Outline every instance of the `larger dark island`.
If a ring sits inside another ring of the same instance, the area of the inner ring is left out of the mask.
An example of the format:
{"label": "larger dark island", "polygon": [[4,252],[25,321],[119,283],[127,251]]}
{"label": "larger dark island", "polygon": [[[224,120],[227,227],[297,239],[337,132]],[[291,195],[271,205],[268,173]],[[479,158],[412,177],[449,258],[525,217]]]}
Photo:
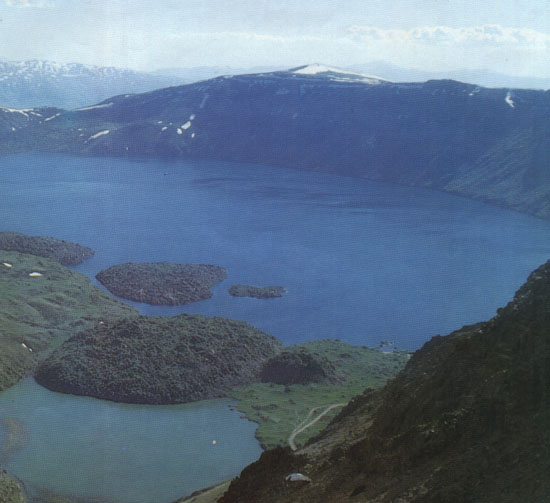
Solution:
{"label": "larger dark island", "polygon": [[38,383],[52,390],[71,394],[91,396],[119,402],[157,404],[182,403],[224,396],[232,387],[256,380],[262,363],[282,350],[282,344],[275,338],[258,330],[246,323],[223,318],[184,314],[172,317],[136,317],[101,325],[73,336],[56,350],[40,366],[35,376]]}
{"label": "larger dark island", "polygon": [[146,263],[134,263],[130,262],[113,266],[98,273],[96,277],[109,291],[120,297],[138,302],[142,302],[155,305],[182,305],[212,297],[211,287],[228,276],[225,268],[213,265],[201,264],[179,264],[166,262]]}

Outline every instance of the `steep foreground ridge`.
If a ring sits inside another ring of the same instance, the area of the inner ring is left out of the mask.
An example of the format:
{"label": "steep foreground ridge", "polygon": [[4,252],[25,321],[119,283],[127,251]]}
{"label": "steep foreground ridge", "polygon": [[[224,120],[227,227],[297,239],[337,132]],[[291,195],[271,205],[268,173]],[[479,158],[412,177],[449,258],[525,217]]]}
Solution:
{"label": "steep foreground ridge", "polygon": [[428,187],[482,200],[550,219],[550,176],[548,171],[550,146],[550,92],[520,89],[490,89],[449,80],[430,81],[423,83],[397,83],[309,66],[290,71],[225,77],[140,94],[115,96],[95,105],[68,112],[55,109],[22,110],[0,109],[0,153],[34,150],[96,155],[192,158],[268,164],[306,170],[320,171],[408,185]]}
{"label": "steep foreground ridge", "polygon": [[[466,327],[445,337],[435,337],[414,354],[403,371],[380,392],[367,391],[350,402],[321,434],[295,455],[289,449],[279,448],[264,453],[259,461],[246,468],[219,501],[223,503],[250,502],[263,503],[357,502],[398,503],[474,502],[493,503],[526,501],[542,503],[550,500],[550,387],[550,261],[532,273],[511,302],[489,321]],[[293,471],[309,477],[310,482],[293,482],[285,479]]]}

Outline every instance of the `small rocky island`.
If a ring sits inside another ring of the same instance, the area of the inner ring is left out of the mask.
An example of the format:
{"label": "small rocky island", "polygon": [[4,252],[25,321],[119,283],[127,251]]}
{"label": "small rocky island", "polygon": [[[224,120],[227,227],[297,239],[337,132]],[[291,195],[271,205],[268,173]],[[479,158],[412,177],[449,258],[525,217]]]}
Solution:
{"label": "small rocky island", "polygon": [[236,284],[238,285],[233,285],[228,289],[228,293],[233,296],[238,297],[249,297],[262,299],[283,297],[282,296],[286,291],[284,287],[280,286],[273,286],[257,287],[248,285],[244,285]]}
{"label": "small rocky island", "polygon": [[0,233],[0,250],[13,251],[53,259],[64,265],[77,265],[90,258],[95,254],[92,249],[82,245],[50,237],[42,236],[29,236],[21,233],[2,231]]}
{"label": "small rocky island", "polygon": [[262,363],[282,350],[282,345],[277,339],[256,329],[249,324],[224,318],[182,314],[174,317],[154,317],[140,316],[97,325],[70,338],[57,349],[38,367],[35,377],[38,383],[54,391],[78,395],[85,395],[118,402],[152,404],[176,404],[224,396],[234,386],[257,381]]}
{"label": "small rocky island", "polygon": [[220,266],[204,264],[179,264],[166,262],[144,263],[134,263],[130,262],[113,266],[98,273],[95,278],[112,293],[125,299],[155,305],[182,305],[206,299],[212,297],[211,287],[227,277],[226,269]]}

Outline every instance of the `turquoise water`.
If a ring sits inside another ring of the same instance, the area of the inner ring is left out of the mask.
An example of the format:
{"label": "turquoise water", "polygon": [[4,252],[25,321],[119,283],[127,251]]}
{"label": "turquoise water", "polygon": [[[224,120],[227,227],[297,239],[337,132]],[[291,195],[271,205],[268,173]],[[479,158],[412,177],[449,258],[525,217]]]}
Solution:
{"label": "turquoise water", "polygon": [[[20,440],[18,452],[9,451],[9,459],[1,459],[5,449],[0,449],[0,464],[23,480],[30,494],[35,496],[45,491],[88,498],[97,498],[116,503],[138,503],[169,502],[198,489],[237,475],[242,468],[259,457],[262,449],[254,438],[255,424],[242,419],[239,413],[231,410],[227,399],[173,406],[148,406],[120,404],[89,398],[54,393],[39,386],[31,379],[27,379],[0,394],[0,426],[7,417],[11,424],[19,424],[18,432],[27,432],[28,437]],[[0,443],[5,447],[8,433],[4,430]],[[12,444],[20,439],[10,438]]]}
{"label": "turquoise water", "polygon": [[[436,333],[445,334],[465,324],[488,319],[510,299],[529,273],[550,257],[550,222],[425,189],[401,187],[356,179],[261,166],[213,162],[173,162],[24,154],[0,158],[0,229],[61,238],[91,246],[97,254],[76,268],[92,278],[102,269],[125,261],[171,261],[185,263],[210,263],[227,267],[229,278],[214,288],[214,298],[185,306],[169,307],[134,304],[145,314],[171,315],[183,312],[223,316],[246,321],[289,344],[322,338],[337,338],[353,344],[376,346],[382,340],[394,341],[399,348],[416,349]],[[17,418],[25,436],[9,451],[8,468],[32,490],[102,497],[115,502],[167,502],[194,490],[236,475],[241,468],[258,457],[260,450],[253,436],[255,425],[241,419],[221,401],[172,407],[149,407],[120,405],[86,398],[55,394],[26,381],[0,395],[0,418]],[[226,288],[235,283],[284,286],[288,293],[278,299],[267,300],[230,297]]]}

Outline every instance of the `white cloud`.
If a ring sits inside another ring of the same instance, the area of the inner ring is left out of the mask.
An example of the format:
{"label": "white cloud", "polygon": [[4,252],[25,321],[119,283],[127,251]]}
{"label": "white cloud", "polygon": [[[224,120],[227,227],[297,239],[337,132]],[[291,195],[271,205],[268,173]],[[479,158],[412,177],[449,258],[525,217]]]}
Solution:
{"label": "white cloud", "polygon": [[511,28],[493,24],[486,24],[480,26],[457,28],[446,26],[433,26],[417,27],[409,30],[385,29],[373,26],[354,26],[349,29],[349,33],[352,38],[365,42],[372,41],[417,44],[442,44],[466,45],[479,44],[501,46],[513,46],[517,47],[524,46],[534,49],[550,49],[550,34],[544,33],[526,28]]}
{"label": "white cloud", "polygon": [[5,5],[9,6],[20,7],[26,7],[41,8],[46,6],[47,5],[45,1],[39,0],[3,0]]}
{"label": "white cloud", "polygon": [[169,35],[169,38],[182,40],[189,39],[210,39],[215,40],[224,39],[260,41],[283,43],[308,42],[318,42],[324,40],[322,37],[303,35],[305,36],[283,36],[270,34],[266,34],[246,32],[239,32],[225,31],[223,32],[191,32],[173,33]]}

